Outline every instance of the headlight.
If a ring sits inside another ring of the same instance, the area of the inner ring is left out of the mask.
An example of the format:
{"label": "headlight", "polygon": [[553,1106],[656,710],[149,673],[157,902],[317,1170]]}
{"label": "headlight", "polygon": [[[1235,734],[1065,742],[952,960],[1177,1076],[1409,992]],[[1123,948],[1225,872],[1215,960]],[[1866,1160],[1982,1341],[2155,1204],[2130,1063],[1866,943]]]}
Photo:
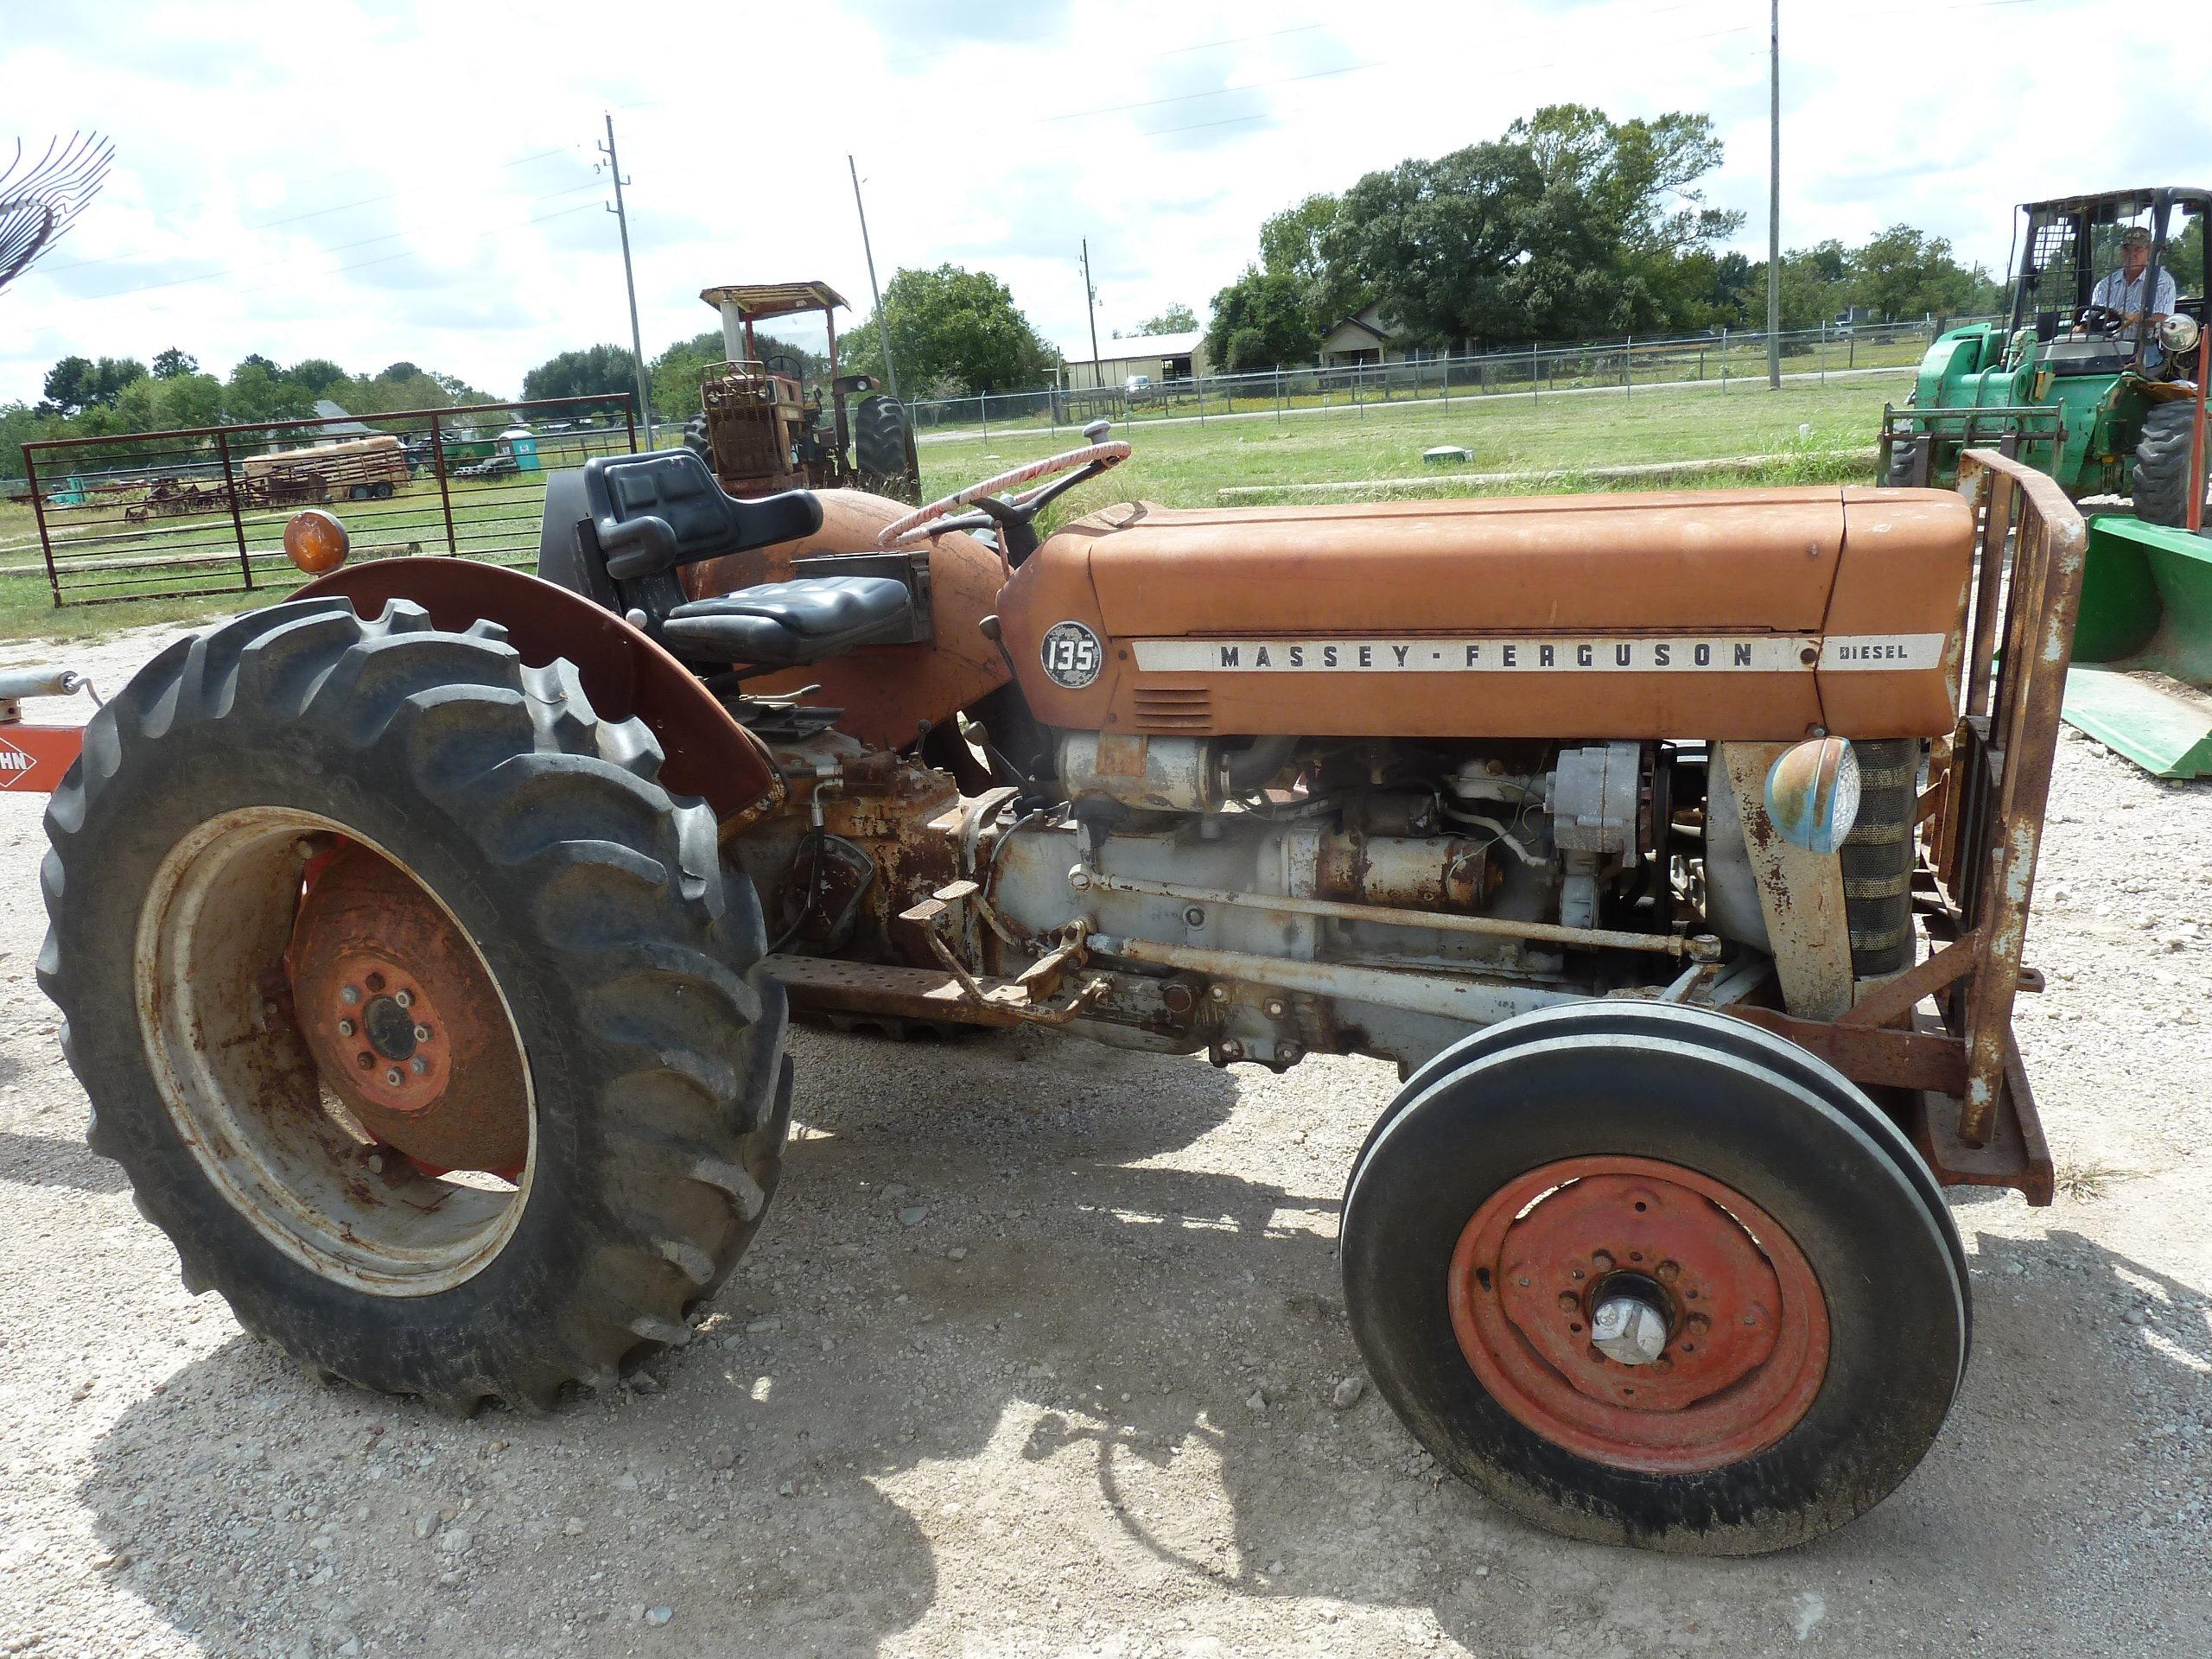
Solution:
{"label": "headlight", "polygon": [[1860,773],[1854,753],[1847,739],[1827,737],[1796,743],[1778,756],[1770,769],[1764,791],[1767,812],[1777,832],[1786,842],[1818,854],[1836,853],[1853,827],[1860,801]]}
{"label": "headlight", "polygon": [[2159,342],[2170,357],[2184,357],[2196,350],[2201,334],[2200,326],[2195,319],[2185,315],[2177,314],[2168,316],[2159,326]]}

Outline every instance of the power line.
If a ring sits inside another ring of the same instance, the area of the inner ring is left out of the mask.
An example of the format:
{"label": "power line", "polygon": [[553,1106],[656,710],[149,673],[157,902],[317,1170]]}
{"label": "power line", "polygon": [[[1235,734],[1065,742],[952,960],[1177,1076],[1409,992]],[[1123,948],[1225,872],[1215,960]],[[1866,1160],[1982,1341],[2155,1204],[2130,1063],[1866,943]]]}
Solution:
{"label": "power line", "polygon": [[[401,199],[410,193],[396,190],[238,226],[241,231],[250,232],[270,229],[359,207]],[[535,152],[509,162],[489,164],[501,170],[509,170],[553,156],[569,154],[574,147],[563,146]],[[121,252],[47,268],[45,274],[51,275],[133,257],[131,253]]]}
{"label": "power line", "polygon": [[[273,265],[236,265],[189,276],[97,294],[74,296],[81,302],[92,302],[214,280],[252,270],[289,269],[301,263],[293,259]],[[387,233],[330,247],[308,250],[310,254],[332,254],[410,237],[414,232],[402,231]],[[529,206],[600,188],[596,181],[525,200],[521,205]],[[360,269],[358,265],[340,269]]]}

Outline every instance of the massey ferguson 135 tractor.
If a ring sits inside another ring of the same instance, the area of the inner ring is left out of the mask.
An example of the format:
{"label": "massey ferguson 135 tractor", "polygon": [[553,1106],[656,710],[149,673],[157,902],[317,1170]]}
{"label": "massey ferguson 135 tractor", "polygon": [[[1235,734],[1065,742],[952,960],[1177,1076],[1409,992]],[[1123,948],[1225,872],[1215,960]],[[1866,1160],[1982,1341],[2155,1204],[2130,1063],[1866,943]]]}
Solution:
{"label": "massey ferguson 135 tractor", "polygon": [[1964,457],[1966,493],[1840,488],[1208,511],[1116,505],[1039,537],[1039,510],[1128,454],[1096,427],[1087,445],[915,510],[852,492],[733,499],[690,450],[602,458],[550,480],[538,575],[431,557],[346,565],[338,522],[303,512],[289,545],[318,579],[292,599],[171,645],[96,715],[50,806],[43,984],[96,1113],[90,1135],[180,1251],[185,1280],[312,1369],[462,1412],[489,1398],[533,1409],[682,1342],[765,1217],[793,1105],[786,1008],[850,1022],[1048,1027],[1111,1046],[1283,1069],[1317,1052],[1394,1060],[1405,1081],[1350,1171],[1341,1232],[1348,1317],[1380,1389],[1437,1459],[1519,1516],[1578,1538],[1735,1554],[1796,1544],[1851,1520],[1905,1479],[1940,1431],[1969,1354],[1968,1278],[1942,1184],[2006,1185],[2048,1202],[2052,1169],[2011,1030],[2032,880],[2083,546],[2081,522],[2050,480],[1991,453]]}

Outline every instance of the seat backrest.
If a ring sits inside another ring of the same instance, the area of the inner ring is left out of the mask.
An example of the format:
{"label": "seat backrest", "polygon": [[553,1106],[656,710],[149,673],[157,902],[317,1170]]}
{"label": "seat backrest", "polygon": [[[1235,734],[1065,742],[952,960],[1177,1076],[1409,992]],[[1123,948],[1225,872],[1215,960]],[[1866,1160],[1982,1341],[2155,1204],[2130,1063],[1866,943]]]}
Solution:
{"label": "seat backrest", "polygon": [[785,542],[816,532],[821,526],[821,505],[810,492],[801,490],[756,499],[733,499],[723,491],[701,457],[689,448],[631,455],[601,456],[588,461],[583,470],[586,499],[608,576],[621,583],[687,564]]}

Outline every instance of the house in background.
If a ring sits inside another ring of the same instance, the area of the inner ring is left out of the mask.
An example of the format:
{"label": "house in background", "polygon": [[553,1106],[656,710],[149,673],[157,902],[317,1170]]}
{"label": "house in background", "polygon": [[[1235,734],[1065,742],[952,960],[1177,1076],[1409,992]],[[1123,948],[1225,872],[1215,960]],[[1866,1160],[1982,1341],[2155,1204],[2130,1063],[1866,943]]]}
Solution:
{"label": "house in background", "polygon": [[1087,338],[1076,347],[1064,349],[1061,385],[1065,391],[1120,390],[1131,377],[1146,376],[1156,385],[1213,372],[1205,355],[1203,331],[1128,337],[1100,343],[1098,358],[1092,359]]}
{"label": "house in background", "polygon": [[1453,353],[1446,349],[1409,344],[1406,330],[1397,322],[1384,319],[1379,302],[1370,304],[1339,322],[1324,337],[1319,348],[1320,365],[1325,369],[1405,362],[1431,362]]}

